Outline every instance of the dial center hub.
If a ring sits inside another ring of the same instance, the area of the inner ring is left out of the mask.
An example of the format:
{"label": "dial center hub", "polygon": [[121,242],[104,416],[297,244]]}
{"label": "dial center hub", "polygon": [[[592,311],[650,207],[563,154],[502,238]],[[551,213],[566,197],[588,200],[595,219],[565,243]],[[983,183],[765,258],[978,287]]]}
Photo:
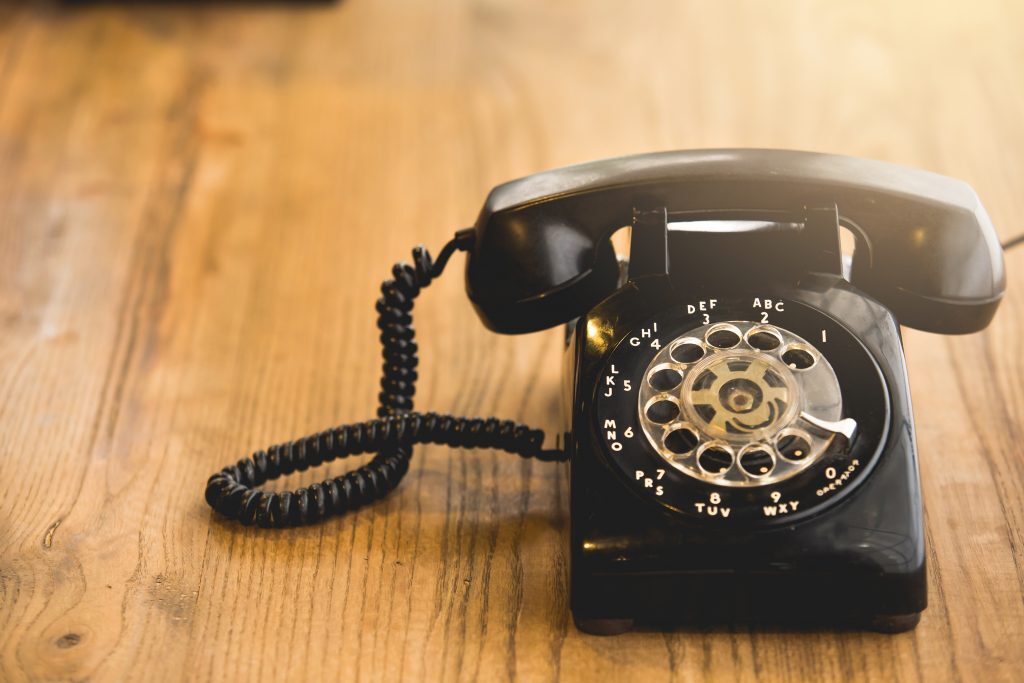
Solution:
{"label": "dial center hub", "polygon": [[683,409],[700,429],[711,437],[736,442],[745,441],[766,431],[779,429],[784,421],[791,421],[800,391],[789,369],[778,360],[757,350],[737,350],[712,352],[690,369],[683,384],[681,394]]}
{"label": "dial center hub", "polygon": [[743,378],[731,380],[726,383],[719,392],[719,400],[731,412],[745,414],[757,409],[763,402],[763,391],[753,382]]}

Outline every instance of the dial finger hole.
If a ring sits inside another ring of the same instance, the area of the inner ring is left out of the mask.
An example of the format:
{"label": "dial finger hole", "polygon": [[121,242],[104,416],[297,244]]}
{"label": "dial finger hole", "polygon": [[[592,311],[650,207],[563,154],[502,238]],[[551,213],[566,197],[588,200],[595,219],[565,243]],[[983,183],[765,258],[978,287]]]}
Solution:
{"label": "dial finger hole", "polygon": [[798,462],[805,459],[810,455],[811,449],[810,439],[807,435],[794,431],[787,431],[780,434],[776,441],[776,448],[782,457],[789,461]]}
{"label": "dial finger hole", "polygon": [[645,410],[645,414],[650,421],[660,424],[665,424],[671,422],[678,416],[680,409],[678,403],[673,399],[669,397],[654,397],[648,404]]}
{"label": "dial finger hole", "polygon": [[753,348],[763,351],[771,351],[782,345],[782,337],[774,328],[762,326],[752,328],[747,332],[746,337],[747,343]]}
{"label": "dial finger hole", "polygon": [[667,433],[664,439],[664,444],[666,448],[674,454],[681,455],[688,453],[696,447],[699,441],[699,437],[694,430],[686,426],[682,426]]}
{"label": "dial finger hole", "polygon": [[741,336],[739,330],[735,326],[727,324],[722,324],[709,329],[705,337],[708,344],[719,349],[728,349],[734,347],[740,342]]}
{"label": "dial finger hole", "polygon": [[781,356],[784,363],[794,370],[807,370],[814,366],[817,360],[815,353],[808,346],[801,344],[790,344],[784,351]]}
{"label": "dial finger hole", "polygon": [[697,461],[699,467],[706,473],[712,475],[719,475],[723,474],[732,466],[734,459],[733,453],[725,446],[716,444],[712,444],[702,449],[698,456]]}
{"label": "dial finger hole", "polygon": [[767,476],[774,469],[775,463],[774,455],[770,452],[766,446],[758,444],[747,448],[741,454],[739,460],[740,467],[749,475],[753,477],[760,477]]}
{"label": "dial finger hole", "polygon": [[648,375],[648,382],[655,391],[662,392],[670,391],[679,385],[682,380],[681,372],[670,366],[661,365],[654,368]]}
{"label": "dial finger hole", "polygon": [[674,344],[671,349],[669,355],[676,363],[687,364],[695,362],[701,359],[705,353],[704,347],[700,340],[695,338],[685,338]]}

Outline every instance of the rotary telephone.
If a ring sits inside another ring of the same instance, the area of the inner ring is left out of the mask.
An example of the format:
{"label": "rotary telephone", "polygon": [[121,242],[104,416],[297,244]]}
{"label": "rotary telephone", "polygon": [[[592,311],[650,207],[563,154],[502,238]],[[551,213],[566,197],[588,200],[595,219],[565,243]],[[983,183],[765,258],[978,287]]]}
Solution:
{"label": "rotary telephone", "polygon": [[[581,631],[609,634],[628,630],[637,622],[666,626],[735,623],[821,625],[897,631],[913,628],[926,604],[925,550],[913,420],[899,324],[946,335],[978,331],[991,321],[1005,289],[1002,252],[992,225],[972,188],[958,180],[877,161],[803,152],[740,149],[673,152],[622,157],[540,173],[493,188],[473,228],[459,231],[434,261],[422,247],[413,251],[413,264],[396,264],[377,304],[384,360],[378,419],[336,428],[256,452],[210,477],[205,498],[218,513],[246,524],[277,528],[311,523],[360,507],[389,493],[405,474],[416,442],[503,449],[527,457],[570,463],[571,610]],[[484,325],[499,333],[525,333],[566,324],[565,429],[556,448],[543,449],[544,433],[513,422],[412,412],[417,359],[411,314],[414,299],[442,270],[455,251],[467,252],[466,289]],[[256,488],[266,481],[331,459],[374,452],[368,465],[297,491],[273,492]],[[623,226],[631,226],[628,262],[617,257],[609,237]],[[843,255],[842,230],[853,234],[853,254]]]}

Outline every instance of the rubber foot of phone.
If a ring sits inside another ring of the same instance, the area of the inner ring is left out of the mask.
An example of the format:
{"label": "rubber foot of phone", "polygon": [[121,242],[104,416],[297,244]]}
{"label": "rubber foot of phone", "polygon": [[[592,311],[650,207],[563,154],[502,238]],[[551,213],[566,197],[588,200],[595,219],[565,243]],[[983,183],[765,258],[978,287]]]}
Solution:
{"label": "rubber foot of phone", "polygon": [[610,619],[592,618],[590,619],[573,617],[577,629],[587,634],[605,636],[622,634],[632,630],[634,623],[634,619]]}
{"label": "rubber foot of phone", "polygon": [[919,623],[921,616],[920,612],[905,614],[894,614],[876,615],[870,619],[868,626],[871,630],[881,633],[899,633],[908,631],[914,629]]}

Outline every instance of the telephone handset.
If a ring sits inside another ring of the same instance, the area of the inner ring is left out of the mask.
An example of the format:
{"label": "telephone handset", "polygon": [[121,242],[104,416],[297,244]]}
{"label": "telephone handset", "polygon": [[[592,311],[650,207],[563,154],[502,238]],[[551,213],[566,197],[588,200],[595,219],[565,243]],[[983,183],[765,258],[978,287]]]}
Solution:
{"label": "telephone handset", "polygon": [[[805,152],[761,150],[709,150],[629,156],[540,173],[492,189],[474,227],[458,232],[434,261],[422,247],[414,250],[414,264],[396,264],[377,304],[384,360],[378,419],[335,428],[258,452],[211,476],[205,498],[217,512],[245,523],[275,528],[313,523],[385,496],[404,476],[416,442],[505,449],[525,457],[570,461],[571,608],[578,628],[595,633],[621,633],[637,621],[667,625],[743,622],[849,625],[892,631],[913,628],[926,604],[923,531],[913,426],[899,324],[942,333],[967,333],[987,326],[1005,290],[1002,251],[990,221],[972,188],[957,180],[881,162]],[[568,323],[565,428],[558,448],[544,450],[542,432],[508,421],[412,412],[417,357],[410,317],[414,299],[442,271],[454,251],[467,251],[466,292],[486,326],[501,333],[523,333]],[[290,493],[256,489],[268,479],[358,453],[376,453],[371,462],[343,475]],[[629,263],[617,258],[609,237],[623,226],[631,226]],[[843,228],[854,236],[854,253],[845,257],[840,237]]]}
{"label": "telephone handset", "polygon": [[[613,231],[632,223],[634,209],[665,207],[671,220],[690,221],[745,215],[753,220],[789,214],[800,220],[804,207],[838,207],[841,221],[854,230],[859,244],[853,263],[852,284],[886,304],[904,325],[941,333],[973,332],[988,325],[1005,287],[1001,252],[994,229],[975,192],[965,183],[939,175],[882,162],[824,154],[771,150],[709,150],[647,154],[588,163],[538,174],[502,185],[492,190],[476,223],[476,235],[467,270],[467,290],[486,326],[498,332],[531,332],[580,316],[617,288],[617,267],[608,239]],[[818,235],[805,226],[806,238],[834,249],[835,232]]]}

